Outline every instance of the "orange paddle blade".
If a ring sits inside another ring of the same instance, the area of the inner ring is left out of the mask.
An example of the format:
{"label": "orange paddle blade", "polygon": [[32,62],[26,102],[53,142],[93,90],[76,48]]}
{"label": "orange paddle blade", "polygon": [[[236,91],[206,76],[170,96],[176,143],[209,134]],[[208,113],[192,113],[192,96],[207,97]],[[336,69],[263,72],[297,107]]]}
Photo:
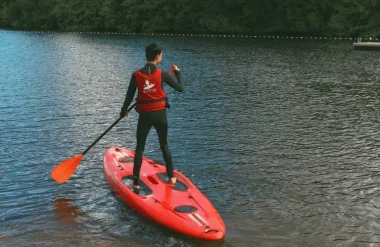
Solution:
{"label": "orange paddle blade", "polygon": [[67,181],[72,175],[73,174],[83,158],[84,154],[79,154],[62,162],[53,169],[51,173],[52,178],[58,183],[63,183]]}

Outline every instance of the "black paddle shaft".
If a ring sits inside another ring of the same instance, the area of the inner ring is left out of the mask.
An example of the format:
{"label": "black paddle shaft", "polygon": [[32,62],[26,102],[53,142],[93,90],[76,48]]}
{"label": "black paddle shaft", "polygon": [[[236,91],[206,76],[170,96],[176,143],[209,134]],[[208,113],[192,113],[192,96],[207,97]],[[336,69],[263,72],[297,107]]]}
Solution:
{"label": "black paddle shaft", "polygon": [[[84,155],[97,143],[97,142],[113,128],[120,120],[124,118],[124,116],[119,118],[106,130],[106,131],[91,144],[84,152],[81,153]],[[134,104],[127,110],[128,112],[133,109],[136,105],[136,103]]]}

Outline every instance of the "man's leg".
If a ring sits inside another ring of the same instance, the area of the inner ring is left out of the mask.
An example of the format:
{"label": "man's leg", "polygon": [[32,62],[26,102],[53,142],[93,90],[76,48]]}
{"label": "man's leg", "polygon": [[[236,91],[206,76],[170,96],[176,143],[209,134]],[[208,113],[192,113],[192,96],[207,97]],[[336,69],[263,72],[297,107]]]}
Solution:
{"label": "man's leg", "polygon": [[173,173],[172,156],[168,146],[167,138],[168,130],[168,124],[167,119],[166,110],[162,110],[164,111],[158,113],[157,116],[154,126],[158,135],[160,146],[165,162],[168,177],[170,178],[171,183],[175,183],[177,181],[176,180]]}
{"label": "man's leg", "polygon": [[139,176],[142,163],[143,152],[144,152],[146,140],[150,130],[152,126],[152,124],[148,117],[146,113],[141,113],[139,116],[137,128],[137,141],[134,160],[134,165],[133,169],[134,179],[133,183],[136,188],[139,184]]}

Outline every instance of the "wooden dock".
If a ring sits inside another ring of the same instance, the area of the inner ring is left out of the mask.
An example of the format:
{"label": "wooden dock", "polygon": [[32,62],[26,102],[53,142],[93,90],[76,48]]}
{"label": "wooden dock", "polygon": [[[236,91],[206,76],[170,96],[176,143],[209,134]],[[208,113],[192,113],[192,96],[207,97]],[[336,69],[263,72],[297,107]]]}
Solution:
{"label": "wooden dock", "polygon": [[380,42],[358,42],[353,44],[355,50],[365,50],[380,51]]}

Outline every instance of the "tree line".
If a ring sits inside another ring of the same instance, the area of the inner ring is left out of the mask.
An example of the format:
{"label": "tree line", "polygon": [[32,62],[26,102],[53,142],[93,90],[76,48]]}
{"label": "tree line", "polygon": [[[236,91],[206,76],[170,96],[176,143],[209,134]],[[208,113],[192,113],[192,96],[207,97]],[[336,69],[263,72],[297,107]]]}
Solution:
{"label": "tree line", "polygon": [[239,0],[0,0],[0,27],[15,29],[78,31],[106,31],[129,32],[161,32],[184,33],[208,33],[259,34],[270,33],[283,34],[302,34],[348,36],[352,37],[361,36],[380,37],[380,19],[379,0]]}

